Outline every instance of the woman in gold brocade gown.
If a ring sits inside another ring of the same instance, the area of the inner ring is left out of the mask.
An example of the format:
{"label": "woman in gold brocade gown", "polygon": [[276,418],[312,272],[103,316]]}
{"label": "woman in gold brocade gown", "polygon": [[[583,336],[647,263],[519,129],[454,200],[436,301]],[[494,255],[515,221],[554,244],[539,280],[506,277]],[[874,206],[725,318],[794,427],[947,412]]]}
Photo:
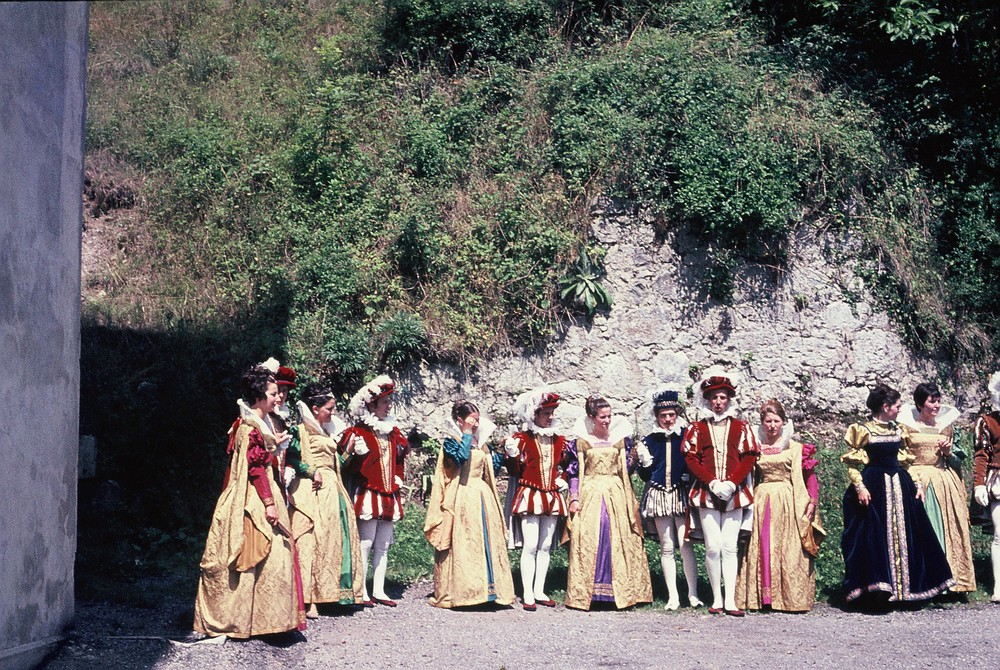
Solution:
{"label": "woman in gold brocade gown", "polygon": [[326,386],[313,383],[304,388],[297,408],[302,421],[298,426],[298,447],[289,448],[289,462],[298,457],[302,461],[298,470],[305,475],[297,477],[290,486],[292,532],[296,540],[302,577],[305,601],[310,604],[307,616],[316,617],[315,603],[331,603],[345,605],[362,604],[364,600],[359,537],[352,502],[341,479],[341,458],[338,453],[336,439],[347,426],[334,415],[336,404],[332,391]]}
{"label": "woman in gold brocade gown", "polygon": [[965,487],[960,476],[949,464],[953,454],[953,424],[960,414],[956,408],[942,405],[940,391],[935,384],[921,382],[914,391],[914,405],[906,405],[900,410],[899,423],[903,425],[909,437],[909,450],[914,459],[909,468],[910,475],[924,490],[924,505],[938,540],[945,552],[956,582],[951,592],[971,592],[976,590],[976,584],[971,545],[969,518]]}
{"label": "woman in gold brocade gown", "polygon": [[814,471],[817,464],[814,445],[801,443],[791,439],[792,427],[781,404],[776,400],[770,400],[760,408],[761,425],[758,435],[761,452],[754,469],[755,489],[753,528],[748,549],[743,556],[737,582],[736,603],[740,609],[760,610],[766,607],[782,611],[807,611],[812,608],[815,596],[814,560],[825,534],[819,520],[818,503],[819,486]]}
{"label": "woman in gold brocade gown", "polygon": [[593,602],[613,603],[618,609],[652,601],[651,578],[643,541],[642,520],[628,473],[628,458],[632,450],[632,425],[621,417],[613,423],[610,404],[601,396],[590,396],[586,404],[587,418],[577,425],[575,445],[570,447],[570,462],[567,470],[570,480],[569,562],[566,598],[567,607],[588,610]]}
{"label": "woman in gold brocade gown", "polygon": [[468,401],[458,401],[452,409],[453,425],[444,441],[435,472],[424,530],[426,538],[435,549],[434,594],[430,601],[433,606],[448,608],[477,605],[489,602],[505,605],[513,603],[515,595],[508,555],[504,518],[494,478],[502,457],[489,449],[488,441],[496,426],[486,418],[481,418],[477,406]]}
{"label": "woman in gold brocade gown", "polygon": [[273,376],[265,369],[255,366],[242,379],[243,399],[238,403],[242,414],[231,430],[228,450],[231,455],[229,475],[214,512],[200,566],[201,573],[195,607],[194,630],[208,635],[244,638],[305,628],[305,616],[289,530],[289,520],[274,454],[277,445],[288,437],[284,432],[275,432],[268,418],[278,399],[278,389]]}

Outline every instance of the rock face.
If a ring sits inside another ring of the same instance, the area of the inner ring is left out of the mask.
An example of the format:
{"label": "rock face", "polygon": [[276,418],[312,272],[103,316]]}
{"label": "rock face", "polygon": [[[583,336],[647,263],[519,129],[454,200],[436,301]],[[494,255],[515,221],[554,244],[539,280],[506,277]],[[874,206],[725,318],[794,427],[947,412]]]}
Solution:
{"label": "rock face", "polygon": [[[708,244],[681,230],[668,232],[663,241],[656,240],[654,228],[626,204],[603,198],[593,208],[592,232],[607,249],[605,287],[613,297],[613,308],[588,323],[571,324],[560,338],[533,355],[495,358],[473,375],[448,367],[424,366],[401,375],[403,390],[397,410],[401,422],[433,434],[446,423],[452,400],[467,396],[502,424],[510,420],[510,407],[516,394],[545,382],[566,398],[558,413],[566,425],[583,414],[583,400],[594,391],[608,398],[616,412],[635,416],[641,424],[647,420],[644,404],[649,390],[669,382],[683,394],[699,370],[716,363],[740,373],[737,403],[746,412],[775,396],[794,416],[813,411],[862,416],[869,387],[878,379],[898,388],[907,402],[916,383],[936,378],[934,363],[916,358],[905,346],[887,315],[879,312],[850,268],[829,261],[831,247],[843,250],[851,242],[804,233],[790,242],[788,267],[781,272],[753,265],[736,276],[736,294],[730,306],[708,298],[703,283]],[[944,399],[968,411],[978,410],[961,389]]]}

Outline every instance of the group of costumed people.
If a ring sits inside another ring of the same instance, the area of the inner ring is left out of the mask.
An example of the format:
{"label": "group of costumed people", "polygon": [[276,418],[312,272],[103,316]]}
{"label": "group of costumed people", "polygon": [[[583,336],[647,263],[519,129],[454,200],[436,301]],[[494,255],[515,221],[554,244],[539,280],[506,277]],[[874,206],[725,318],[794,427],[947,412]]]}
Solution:
{"label": "group of costumed people", "polygon": [[[393,541],[394,523],[404,517],[400,489],[409,444],[389,414],[395,383],[385,374],[364,385],[349,402],[354,425],[349,427],[335,415],[336,399],[330,387],[317,383],[307,384],[298,395],[298,425],[290,425],[289,391],[297,387],[295,371],[271,359],[246,371],[241,380],[240,416],[230,429],[228,443],[229,465],[208,533],[195,605],[194,630],[207,635],[241,638],[305,629],[306,619],[318,617],[317,604],[396,607],[385,591],[388,550]],[[365,577],[372,566],[372,590],[370,596]]]}
{"label": "group of costumed people", "polygon": [[[712,592],[708,613],[743,617],[746,610],[809,611],[815,600],[814,562],[825,534],[820,518],[816,447],[796,440],[782,403],[772,399],[758,408],[759,426],[737,418],[737,374],[713,365],[691,389],[702,418],[688,424],[681,401],[682,383],[652,391],[648,397],[646,437],[634,441],[635,428],[598,394],[586,398],[585,415],[568,431],[555,420],[561,397],[547,386],[526,392],[513,403],[520,429],[505,439],[472,401],[455,402],[433,474],[424,532],[435,551],[433,606],[447,608],[516,602],[508,549],[520,548],[521,607],[528,612],[557,605],[545,591],[551,551],[565,543],[569,557],[565,605],[575,609],[630,607],[654,599],[643,537],[656,538],[671,611],[681,606],[676,557],[680,553],[689,607],[702,607],[693,541],[705,542],[705,569]],[[385,374],[366,384],[350,401],[351,428],[337,418],[331,389],[312,383],[298,394],[299,425],[291,427],[286,401],[297,375],[272,359],[244,374],[238,418],[229,432],[230,464],[206,541],[195,612],[196,631],[239,638],[302,629],[319,604],[396,607],[385,591],[387,559],[395,522],[404,516],[400,488],[409,446],[390,413],[395,383]],[[848,427],[844,456],[851,483],[843,497],[846,600],[918,601],[943,593],[975,591],[968,508],[952,434],[959,410],[942,405],[938,387],[920,383],[910,405],[903,406],[899,392],[880,383],[868,395],[871,420]],[[1000,576],[1000,371],[989,380],[995,410],[979,417],[974,429],[974,503],[994,529],[991,555],[995,576]],[[507,497],[502,500],[496,484],[504,468],[509,478]],[[632,473],[646,483],[640,500],[633,494]],[[372,596],[365,579],[372,567]]]}

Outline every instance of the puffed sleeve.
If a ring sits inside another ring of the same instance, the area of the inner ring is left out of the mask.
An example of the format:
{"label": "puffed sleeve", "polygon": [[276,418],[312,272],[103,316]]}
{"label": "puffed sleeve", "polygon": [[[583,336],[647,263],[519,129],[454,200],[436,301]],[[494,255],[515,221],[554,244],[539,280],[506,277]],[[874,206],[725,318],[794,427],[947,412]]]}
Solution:
{"label": "puffed sleeve", "polygon": [[726,479],[738,485],[745,480],[752,470],[757,460],[760,450],[755,437],[748,423],[744,423],[742,427],[741,445],[739,449],[739,464]]}
{"label": "puffed sleeve", "polygon": [[716,479],[715,472],[702,464],[701,458],[701,454],[697,447],[698,441],[699,427],[702,423],[694,423],[687,427],[683,440],[683,450],[688,471],[696,478],[707,486]]}
{"label": "puffed sleeve", "polygon": [[847,446],[847,450],[841,457],[841,461],[847,466],[849,479],[855,487],[863,486],[861,473],[860,469],[868,464],[868,455],[864,448],[867,444],[870,433],[867,428],[860,424],[855,423],[850,426],[845,434],[844,441]]}
{"label": "puffed sleeve", "polygon": [[450,458],[460,467],[471,457],[472,434],[463,433],[461,443],[456,440],[452,437],[446,437],[443,444],[444,455]]}
{"label": "puffed sleeve", "polygon": [[265,506],[275,503],[267,476],[267,468],[270,464],[272,456],[267,450],[262,436],[258,430],[254,429],[248,434],[249,443],[247,451],[248,469],[248,478]]}

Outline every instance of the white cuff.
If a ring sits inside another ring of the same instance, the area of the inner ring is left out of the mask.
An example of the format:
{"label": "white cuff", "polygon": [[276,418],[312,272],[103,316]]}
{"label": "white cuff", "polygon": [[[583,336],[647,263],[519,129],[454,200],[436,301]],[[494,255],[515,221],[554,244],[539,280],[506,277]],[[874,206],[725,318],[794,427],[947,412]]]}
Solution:
{"label": "white cuff", "polygon": [[520,452],[519,445],[519,441],[513,437],[509,437],[505,442],[505,452],[507,456],[513,458],[518,456]]}
{"label": "white cuff", "polygon": [[364,439],[353,436],[348,446],[347,450],[359,456],[364,456],[368,454],[369,450],[368,446]]}

